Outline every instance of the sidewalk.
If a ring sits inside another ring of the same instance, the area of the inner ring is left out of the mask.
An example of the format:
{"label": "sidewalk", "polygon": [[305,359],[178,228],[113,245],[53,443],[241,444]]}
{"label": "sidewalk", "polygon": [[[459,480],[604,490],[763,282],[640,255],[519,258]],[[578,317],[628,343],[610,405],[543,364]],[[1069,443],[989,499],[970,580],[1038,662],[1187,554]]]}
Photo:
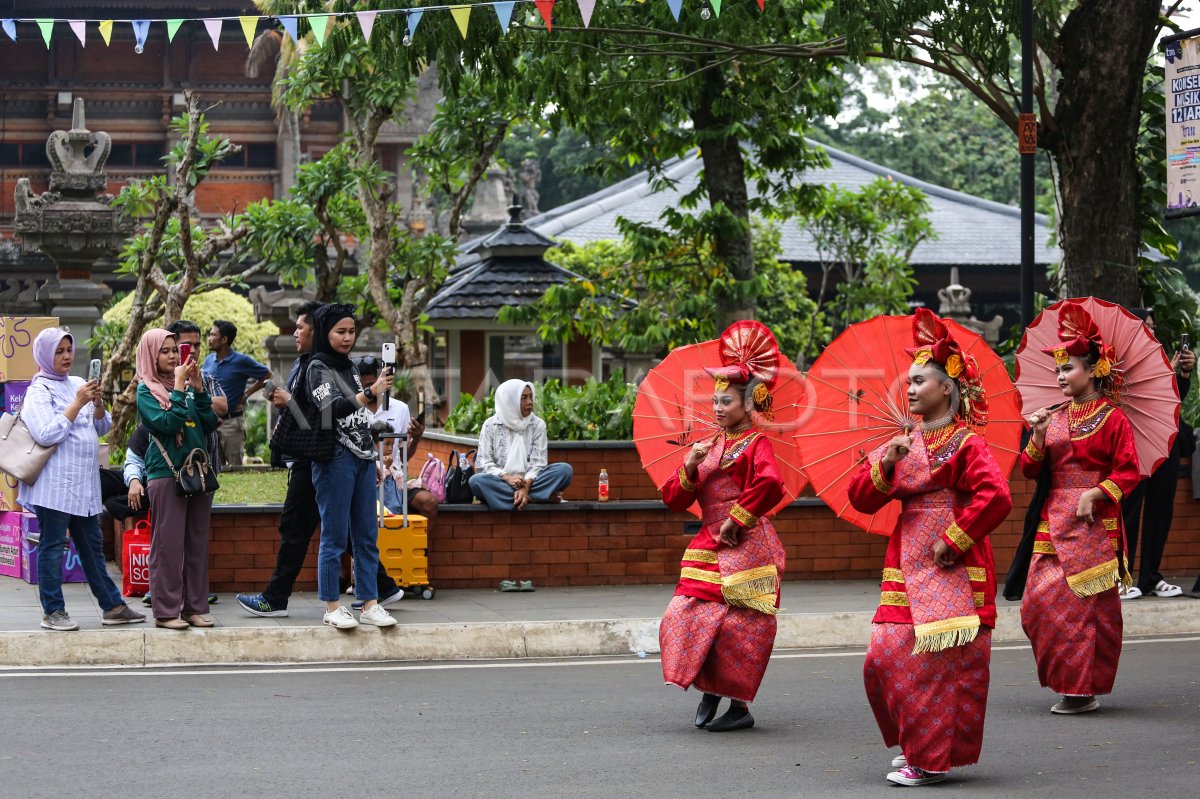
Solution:
{"label": "sidewalk", "polygon": [[[80,632],[58,633],[38,629],[41,616],[36,587],[13,578],[0,577],[0,666],[157,665],[402,660],[439,660],[616,655],[657,652],[657,623],[674,590],[674,585],[544,588],[531,593],[502,593],[496,590],[441,590],[433,600],[406,598],[388,608],[400,623],[386,630],[363,626],[351,632],[322,626],[323,605],[312,592],[294,595],[286,618],[256,618],[245,612],[228,593],[211,610],[216,628],[179,632],[157,629],[151,623],[103,629],[99,609],[85,583],[63,585],[68,611],[81,627]],[[869,624],[878,600],[878,582],[864,581],[785,582],[776,646],[780,649],[814,647],[865,646],[869,638]],[[1200,601],[1184,597],[1172,599],[1143,598],[1123,604],[1126,636],[1200,632]],[[995,642],[1022,640],[1017,604],[1001,600]],[[149,609],[135,598],[130,605],[150,616]]]}

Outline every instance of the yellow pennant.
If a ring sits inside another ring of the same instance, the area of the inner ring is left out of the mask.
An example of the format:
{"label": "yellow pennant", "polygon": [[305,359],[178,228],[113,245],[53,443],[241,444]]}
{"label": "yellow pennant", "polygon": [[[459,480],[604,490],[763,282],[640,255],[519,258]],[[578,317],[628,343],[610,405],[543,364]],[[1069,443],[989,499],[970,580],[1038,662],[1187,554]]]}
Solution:
{"label": "yellow pennant", "polygon": [[110,19],[100,21],[98,26],[100,35],[107,47],[110,43],[111,35],[114,23],[114,21]]}
{"label": "yellow pennant", "polygon": [[239,16],[240,24],[247,42],[248,46],[252,46],[259,18],[258,16],[244,16]]}
{"label": "yellow pennant", "polygon": [[467,35],[471,6],[469,5],[450,5],[449,9],[462,37],[465,39]]}

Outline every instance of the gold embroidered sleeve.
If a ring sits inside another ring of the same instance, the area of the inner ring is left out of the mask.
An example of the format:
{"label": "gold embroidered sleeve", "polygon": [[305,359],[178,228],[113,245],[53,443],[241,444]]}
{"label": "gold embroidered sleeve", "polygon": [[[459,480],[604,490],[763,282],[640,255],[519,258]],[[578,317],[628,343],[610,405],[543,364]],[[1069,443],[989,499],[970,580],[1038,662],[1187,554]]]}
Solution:
{"label": "gold embroidered sleeve", "polygon": [[1036,462],[1039,462],[1043,460],[1045,456],[1045,451],[1038,448],[1031,437],[1026,446],[1025,453],[1030,459]]}
{"label": "gold embroidered sleeve", "polygon": [[685,491],[695,493],[697,486],[688,479],[686,467],[681,466],[678,475],[681,488]]}
{"label": "gold embroidered sleeve", "polygon": [[966,553],[974,545],[974,541],[953,521],[944,534],[956,548],[962,553]]}
{"label": "gold embroidered sleeve", "polygon": [[1099,484],[1099,487],[1109,495],[1111,496],[1114,501],[1121,502],[1123,497],[1123,491],[1111,480],[1106,479]]}
{"label": "gold embroidered sleeve", "polygon": [[749,528],[754,526],[757,522],[758,518],[739,505],[735,503],[731,508],[729,512],[730,517],[744,527]]}
{"label": "gold embroidered sleeve", "polygon": [[887,494],[891,492],[892,486],[883,475],[882,470],[878,462],[871,465],[870,475],[874,486],[879,492]]}

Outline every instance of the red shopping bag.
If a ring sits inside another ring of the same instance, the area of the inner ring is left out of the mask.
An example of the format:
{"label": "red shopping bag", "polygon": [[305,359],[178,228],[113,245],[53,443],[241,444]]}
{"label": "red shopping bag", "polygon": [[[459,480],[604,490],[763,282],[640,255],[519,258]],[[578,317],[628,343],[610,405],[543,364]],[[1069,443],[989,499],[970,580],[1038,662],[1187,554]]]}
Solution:
{"label": "red shopping bag", "polygon": [[149,563],[151,540],[151,526],[148,519],[137,522],[134,529],[124,534],[122,561],[123,583],[122,594],[127,597],[142,596],[149,592]]}

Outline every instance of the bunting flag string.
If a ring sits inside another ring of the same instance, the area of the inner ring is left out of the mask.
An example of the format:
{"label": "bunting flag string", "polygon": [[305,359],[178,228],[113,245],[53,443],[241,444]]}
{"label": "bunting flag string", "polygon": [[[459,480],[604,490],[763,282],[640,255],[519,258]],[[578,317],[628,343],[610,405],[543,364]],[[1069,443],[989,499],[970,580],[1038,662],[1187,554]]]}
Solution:
{"label": "bunting flag string", "polygon": [[[378,15],[405,14],[408,32],[403,43],[410,44],[425,13],[448,11],[464,40],[469,28],[471,12],[475,6],[491,6],[503,35],[510,30],[515,7],[519,4],[535,5],[548,33],[552,31],[555,0],[486,0],[472,4],[462,3],[360,11],[304,13],[283,16],[253,15],[219,16],[198,18],[124,19],[0,18],[0,28],[11,42],[17,42],[20,23],[36,23],[46,47],[50,48],[56,23],[64,22],[82,46],[86,46],[86,28],[89,23],[97,23],[100,36],[106,46],[110,46],[115,23],[128,23],[133,27],[136,53],[143,52],[151,24],[157,22],[165,23],[168,43],[172,42],[185,22],[202,22],[215,51],[219,49],[224,22],[237,20],[248,46],[252,47],[260,22],[277,23],[292,40],[300,41],[299,19],[305,20],[318,47],[327,40],[331,18],[335,25],[352,15],[356,18],[364,41],[370,42]],[[590,27],[597,0],[576,0],[584,27]],[[709,19],[708,5],[716,17],[720,17],[724,0],[699,0],[705,6],[701,12],[702,19]],[[675,21],[680,20],[684,0],[664,0]],[[754,0],[760,11],[765,10],[765,0]]]}

